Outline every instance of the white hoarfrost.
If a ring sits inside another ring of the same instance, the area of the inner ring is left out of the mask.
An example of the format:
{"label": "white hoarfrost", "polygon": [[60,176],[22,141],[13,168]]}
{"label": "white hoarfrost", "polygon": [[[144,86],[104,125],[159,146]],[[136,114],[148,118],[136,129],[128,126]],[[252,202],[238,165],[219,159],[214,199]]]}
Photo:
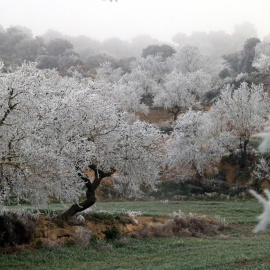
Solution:
{"label": "white hoarfrost", "polygon": [[212,107],[211,110],[216,116],[220,118],[220,121],[224,130],[231,131],[234,136],[239,139],[243,142],[248,142],[250,138],[254,133],[262,131],[265,125],[268,116],[269,108],[269,99],[266,92],[265,93],[262,85],[252,85],[250,86],[245,82],[239,86],[236,90],[233,85],[228,85],[222,90],[218,100]]}
{"label": "white hoarfrost", "polygon": [[162,106],[168,108],[178,107],[185,110],[189,108],[195,107],[199,107],[201,98],[205,93],[211,89],[211,76],[205,73],[201,70],[189,73],[184,74],[176,70],[175,70],[164,77],[164,87],[158,91],[154,99],[154,104],[158,106]]}
{"label": "white hoarfrost", "polygon": [[167,142],[168,152],[168,162],[173,170],[183,178],[196,175],[204,176],[205,172],[212,172],[215,170],[215,166],[226,152],[226,145],[230,140],[230,134],[227,132],[221,132],[213,116],[206,112],[197,111],[197,112],[190,110],[178,118],[175,124],[174,130],[171,137]]}
{"label": "white hoarfrost", "polygon": [[151,100],[162,87],[163,79],[165,75],[168,71],[167,64],[161,55],[157,55],[155,56],[147,56],[147,58],[140,57],[133,61],[130,66],[131,72],[124,75],[119,82],[122,87],[127,89],[127,96],[131,98],[135,102],[134,96],[137,95],[142,101],[148,105],[148,102],[151,102]]}
{"label": "white hoarfrost", "polygon": [[86,170],[90,164],[94,164],[100,169],[105,171],[115,168],[118,172],[118,184],[122,181],[128,184],[130,190],[136,191],[141,184],[145,183],[153,187],[158,179],[163,162],[161,147],[162,143],[162,138],[160,133],[153,125],[137,121],[131,124],[126,122],[126,113],[116,101],[106,99],[103,90],[104,82],[94,82],[71,77],[60,77],[55,70],[38,70],[34,64],[25,64],[11,73],[0,73],[0,80],[0,134],[1,138],[0,149],[0,187],[2,200],[9,197],[26,200],[34,204],[46,203],[49,195],[64,201],[77,201],[83,190],[84,184],[75,169]]}
{"label": "white hoarfrost", "polygon": [[202,54],[197,46],[187,45],[183,47],[179,49],[178,49],[174,55],[168,59],[169,65],[170,66],[184,74],[189,73],[195,72],[199,70],[207,71],[208,67],[209,59]]}
{"label": "white hoarfrost", "polygon": [[270,43],[264,42],[260,42],[256,45],[255,50],[255,58],[252,64],[252,66],[259,70],[261,72],[266,73],[270,71]]}
{"label": "white hoarfrost", "polygon": [[156,92],[154,98],[154,106],[161,106],[167,108],[174,116],[174,121],[176,120],[179,113],[191,108],[198,108],[205,93],[211,90],[212,78],[207,68],[207,60],[200,52],[198,48],[194,46],[185,46],[179,50],[171,57],[167,59],[167,66],[170,67],[170,71],[166,73],[163,79],[162,87],[159,87]]}

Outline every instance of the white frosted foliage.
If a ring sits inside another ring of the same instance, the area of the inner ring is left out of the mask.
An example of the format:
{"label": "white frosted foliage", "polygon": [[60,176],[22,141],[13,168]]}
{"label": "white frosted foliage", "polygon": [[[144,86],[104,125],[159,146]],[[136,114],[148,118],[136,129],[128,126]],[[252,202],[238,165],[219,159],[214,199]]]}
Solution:
{"label": "white frosted foliage", "polygon": [[1,139],[0,150],[0,199],[3,201],[11,196],[19,199],[23,199],[35,204],[47,203],[47,197],[52,196],[62,201],[69,201],[76,202],[83,191],[84,184],[75,169],[86,170],[90,164],[94,164],[101,170],[108,171],[114,168],[118,171],[119,179],[130,182],[130,187],[136,190],[143,182],[153,187],[158,179],[163,160],[160,150],[161,140],[161,135],[155,127],[149,124],[140,122],[129,123],[125,121],[127,114],[116,99],[110,100],[103,95],[107,90],[103,90],[108,84],[103,81],[94,82],[86,79],[59,76],[55,70],[38,70],[35,65],[30,63],[17,68],[13,73],[0,73],[0,133]]}
{"label": "white frosted foliage", "polygon": [[252,66],[259,70],[260,72],[267,73],[270,71],[270,43],[264,42],[260,42],[256,45],[255,50],[255,58],[252,64]]}
{"label": "white frosted foliage", "polygon": [[175,124],[174,130],[171,137],[168,141],[167,144],[169,156],[169,163],[174,170],[183,178],[196,175],[204,176],[205,172],[213,172],[217,163],[226,152],[226,148],[225,145],[230,141],[230,134],[226,132],[221,132],[218,128],[214,120],[209,113],[198,111],[197,112],[190,110],[178,118]]}
{"label": "white frosted foliage", "polygon": [[154,99],[154,104],[168,108],[176,107],[177,106],[183,109],[194,107],[198,107],[201,99],[204,94],[211,89],[211,76],[207,74],[200,70],[198,71],[184,74],[175,70],[168,74],[164,79],[164,87],[158,91]]}
{"label": "white frosted foliage", "polygon": [[231,131],[234,136],[239,138],[244,141],[248,141],[252,134],[262,131],[265,125],[269,110],[269,104],[268,106],[269,99],[266,92],[265,93],[262,85],[254,85],[254,84],[249,87],[247,83],[241,83],[240,87],[235,90],[233,85],[228,85],[222,90],[218,100],[212,107],[211,109],[215,115],[219,117],[221,122],[224,129]]}

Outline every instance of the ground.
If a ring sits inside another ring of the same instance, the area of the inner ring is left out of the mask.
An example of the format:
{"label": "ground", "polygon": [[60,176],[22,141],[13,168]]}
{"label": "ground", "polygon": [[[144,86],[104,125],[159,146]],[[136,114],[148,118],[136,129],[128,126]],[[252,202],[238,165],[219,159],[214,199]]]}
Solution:
{"label": "ground", "polygon": [[[255,234],[251,232],[257,222],[256,218],[262,211],[262,206],[254,200],[225,200],[223,201],[195,201],[155,202],[117,202],[97,203],[93,208],[94,213],[100,213],[107,211],[116,216],[131,211],[141,211],[142,216],[169,216],[172,212],[181,210],[186,213],[192,212],[211,217],[218,215],[226,219],[230,228],[215,236],[193,237],[149,238],[141,240],[125,237],[120,240],[110,241],[101,240],[93,242],[88,246],[65,245],[53,248],[32,249],[15,253],[10,255],[4,254],[0,255],[0,269],[7,269],[11,270],[18,269],[79,269],[107,270],[116,269],[120,270],[129,269],[170,270],[181,269],[246,269],[270,269],[269,247],[270,243],[269,230],[263,233]],[[51,209],[59,208],[59,205],[52,205]]]}

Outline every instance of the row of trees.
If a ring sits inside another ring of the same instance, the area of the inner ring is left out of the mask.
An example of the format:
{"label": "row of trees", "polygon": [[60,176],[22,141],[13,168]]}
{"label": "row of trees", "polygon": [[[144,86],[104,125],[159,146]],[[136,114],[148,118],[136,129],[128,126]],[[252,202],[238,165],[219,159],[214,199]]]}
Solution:
{"label": "row of trees", "polygon": [[[3,29],[0,25],[0,57],[6,66],[22,64],[25,60],[38,62],[40,68],[57,68],[62,75],[68,75],[71,67],[75,68],[85,76],[95,73],[97,68],[106,61],[110,61],[115,68],[122,67],[125,72],[130,72],[129,68],[130,62],[140,55],[145,58],[149,55],[154,56],[160,52],[165,58],[170,57],[175,53],[175,48],[171,45],[165,45],[147,35],[137,36],[129,42],[121,40],[118,38],[111,38],[101,42],[84,36],[74,37],[67,36],[51,29],[41,37],[33,37],[31,30],[20,26]],[[210,32],[209,34],[202,32],[195,32],[189,36],[179,33],[173,37],[174,42],[178,44],[178,48],[182,48],[189,45],[199,48],[201,52],[210,57],[215,65],[219,65],[216,69],[222,70],[222,55],[225,60],[227,69],[223,72],[221,76],[235,76],[241,72],[245,72],[249,73],[255,70],[256,63],[253,67],[252,65],[255,55],[255,47],[259,40],[256,36],[256,31],[252,25],[248,23],[235,27],[235,32],[231,35],[221,32]]]}
{"label": "row of trees", "polygon": [[39,37],[33,37],[31,31],[28,29],[17,27],[11,27],[4,30],[0,31],[0,58],[4,62],[6,67],[20,65],[25,61],[38,62],[40,68],[56,68],[60,71],[67,71],[70,67],[82,65],[82,63],[79,58],[79,54],[74,51],[73,46],[69,41],[62,39],[55,39],[50,41],[46,43],[43,38]]}
{"label": "row of trees", "polygon": [[146,35],[139,36],[134,38],[131,43],[115,38],[108,39],[103,42],[98,41],[85,36],[72,37],[64,35],[56,31],[49,30],[43,35],[39,37],[33,37],[31,30],[27,28],[18,26],[5,29],[0,24],[0,58],[4,62],[6,67],[16,65],[20,65],[25,61],[33,61],[38,62],[40,68],[57,68],[61,73],[66,75],[68,70],[71,66],[75,67],[80,70],[82,74],[89,76],[89,73],[95,73],[95,69],[102,63],[109,61],[116,66],[128,67],[127,66],[132,58],[141,55],[142,49],[152,44],[160,44],[160,42]]}
{"label": "row of trees", "polygon": [[[48,197],[52,196],[64,201],[73,201],[74,205],[62,215],[66,218],[95,204],[95,191],[104,177],[112,175],[119,189],[131,195],[138,195],[141,185],[147,185],[154,189],[165,167],[182,177],[202,177],[207,173],[215,172],[216,165],[223,155],[237,148],[240,150],[241,166],[245,166],[247,147],[251,135],[262,130],[267,118],[269,101],[261,86],[242,84],[236,90],[233,85],[225,87],[216,101],[209,111],[199,110],[202,95],[211,88],[211,74],[206,60],[196,47],[186,46],[167,59],[161,55],[137,58],[131,65],[131,72],[123,74],[121,69],[113,69],[108,62],[101,67],[95,80],[83,77],[76,72],[70,77],[62,77],[54,70],[39,70],[35,64],[25,64],[8,73],[2,71],[0,75],[1,98],[0,115],[1,156],[0,169],[1,201],[3,202],[11,198],[23,199],[34,204],[46,203]],[[175,109],[178,105],[178,111],[183,114],[174,117],[174,128],[170,135],[162,134],[154,125],[134,120],[132,113],[136,111],[147,112],[149,103]],[[95,176],[92,180],[83,173],[88,169],[95,171]],[[79,203],[79,198],[86,187],[86,199]]]}
{"label": "row of trees", "polygon": [[241,73],[250,73],[258,70],[252,65],[255,57],[255,48],[258,43],[261,41],[257,38],[251,38],[246,41],[242,50],[231,54],[225,55],[223,57],[225,61],[226,69],[222,71],[221,76],[221,77],[225,77],[230,76],[234,77]]}
{"label": "row of trees", "polygon": [[[178,115],[189,108],[198,108],[200,107],[205,94],[211,90],[213,73],[209,66],[208,58],[201,54],[198,48],[193,46],[186,46],[176,51],[171,57],[164,57],[163,54],[149,55],[146,57],[139,57],[130,63],[130,71],[125,73],[120,68],[114,69],[110,63],[103,64],[98,70],[96,78],[107,83],[111,84],[118,89],[122,89],[123,95],[117,94],[120,103],[125,103],[126,110],[131,111],[141,111],[146,112],[152,106],[167,108],[173,116],[175,122]],[[107,96],[113,95],[108,93]]]}
{"label": "row of trees", "polygon": [[227,67],[220,72],[220,76],[223,78],[230,76],[234,77],[241,73],[246,73],[248,74],[254,72],[268,73],[270,69],[270,43],[265,41],[261,42],[258,38],[249,38],[246,42],[242,51],[233,53],[233,54],[224,55],[225,65]]}

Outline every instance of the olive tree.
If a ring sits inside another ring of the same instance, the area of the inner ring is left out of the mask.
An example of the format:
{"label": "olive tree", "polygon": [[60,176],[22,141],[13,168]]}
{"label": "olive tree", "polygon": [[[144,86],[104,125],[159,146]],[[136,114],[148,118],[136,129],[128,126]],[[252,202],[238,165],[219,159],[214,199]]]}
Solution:
{"label": "olive tree", "polygon": [[222,122],[224,130],[231,131],[233,136],[239,140],[240,158],[240,167],[246,167],[247,147],[251,136],[256,133],[262,131],[266,123],[269,111],[269,99],[262,85],[252,85],[249,87],[247,83],[243,82],[237,89],[232,85],[228,85],[222,90],[218,99],[211,109],[214,114],[219,117],[219,121]]}
{"label": "olive tree", "polygon": [[260,42],[259,44],[258,42],[255,48],[255,58],[252,64],[253,67],[257,69],[261,72],[266,73],[270,71],[270,43],[264,42]]}
{"label": "olive tree", "polygon": [[196,111],[189,110],[184,114],[180,115],[175,124],[175,126],[170,138],[167,140],[168,154],[168,162],[170,169],[174,171],[183,178],[195,176],[198,179],[202,177],[207,173],[213,173],[216,169],[216,165],[227,151],[227,146],[230,142],[230,133],[222,130],[220,127],[219,122],[215,121],[215,116],[208,112]]}
{"label": "olive tree", "polygon": [[164,107],[168,109],[169,113],[174,114],[172,115],[175,122],[180,112],[185,112],[187,109],[200,107],[201,100],[205,93],[211,90],[212,82],[212,77],[209,72],[206,57],[200,53],[198,47],[187,45],[177,51],[172,57],[167,60],[167,66],[169,66],[171,70],[164,75],[162,87],[159,87],[154,98],[154,105]]}
{"label": "olive tree", "polygon": [[126,85],[140,97],[142,102],[147,106],[151,106],[153,102],[153,99],[157,92],[159,92],[162,87],[163,82],[165,74],[168,72],[168,66],[166,60],[159,54],[154,56],[149,55],[145,58],[139,57],[130,63],[131,72],[124,75],[121,80],[121,84],[125,86]]}
{"label": "olive tree", "polygon": [[154,101],[154,105],[161,106],[168,108],[169,113],[173,114],[174,121],[176,121],[178,116],[181,111],[185,111],[190,108],[199,108],[200,106],[201,100],[205,93],[211,89],[211,83],[212,79],[210,75],[200,70],[193,72],[184,74],[176,70],[175,70],[165,76],[164,81],[163,87],[159,90],[155,96]]}
{"label": "olive tree", "polygon": [[[0,118],[1,154],[0,171],[1,203],[3,203],[10,198],[22,199],[34,204],[46,203],[50,195],[60,200],[75,203],[61,217],[66,218],[86,209],[96,202],[95,192],[104,177],[113,175],[117,171],[116,177],[118,184],[122,182],[128,185],[130,191],[136,194],[140,191],[140,185],[145,184],[154,187],[159,178],[159,173],[163,163],[162,152],[159,148],[163,146],[161,134],[155,127],[149,124],[137,121],[133,123],[126,122],[126,112],[119,109],[119,105],[104,98],[98,88],[104,84],[70,77],[60,77],[55,70],[39,70],[32,64],[25,64],[12,73],[1,73],[1,97]],[[84,171],[92,169],[96,175],[93,179],[88,178]],[[86,199],[80,202],[80,197],[86,188]]]}

